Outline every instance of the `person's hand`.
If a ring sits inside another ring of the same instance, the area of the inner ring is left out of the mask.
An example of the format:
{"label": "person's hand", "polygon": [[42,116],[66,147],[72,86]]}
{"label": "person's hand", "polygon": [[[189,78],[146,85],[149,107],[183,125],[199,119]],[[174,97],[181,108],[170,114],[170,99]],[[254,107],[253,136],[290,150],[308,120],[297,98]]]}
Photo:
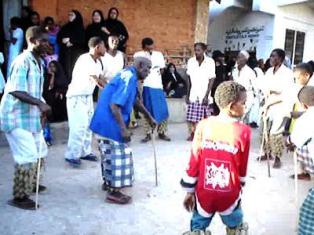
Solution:
{"label": "person's hand", "polygon": [[44,114],[42,114],[40,118],[40,120],[42,128],[44,128],[46,124],[47,120],[47,116]]}
{"label": "person's hand", "polygon": [[207,97],[204,97],[203,101],[202,99],[202,103],[205,107],[206,106],[209,104],[209,101]]}
{"label": "person's hand", "polygon": [[67,48],[68,47],[74,46],[73,45],[69,40],[66,44]]}
{"label": "person's hand", "polygon": [[63,44],[67,44],[70,40],[70,38],[63,38],[62,41]]}
{"label": "person's hand", "polygon": [[131,134],[126,128],[122,128],[121,131],[122,138],[124,143],[127,143],[131,141]]}
{"label": "person's hand", "polygon": [[157,127],[158,123],[157,122],[154,118],[150,116],[148,120],[149,124],[152,128],[153,130]]}
{"label": "person's hand", "polygon": [[188,96],[186,96],[185,99],[186,104],[190,104],[190,100]]}
{"label": "person's hand", "polygon": [[49,115],[51,112],[51,107],[47,104],[43,102],[41,102],[38,106],[39,109],[43,116],[44,115]]}
{"label": "person's hand", "polygon": [[293,152],[295,149],[295,145],[291,142],[290,137],[289,135],[285,140],[284,142],[287,149],[289,151]]}
{"label": "person's hand", "polygon": [[195,208],[195,197],[194,193],[187,193],[184,199],[184,200],[183,204],[186,210],[190,212],[192,212]]}
{"label": "person's hand", "polygon": [[106,27],[102,27],[101,30],[107,34],[110,34],[110,32]]}

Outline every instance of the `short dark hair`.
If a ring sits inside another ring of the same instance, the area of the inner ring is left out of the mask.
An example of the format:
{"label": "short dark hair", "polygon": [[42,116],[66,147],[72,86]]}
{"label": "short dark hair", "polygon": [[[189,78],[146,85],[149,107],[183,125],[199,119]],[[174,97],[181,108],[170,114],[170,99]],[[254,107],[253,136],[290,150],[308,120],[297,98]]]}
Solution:
{"label": "short dark hair", "polygon": [[88,46],[90,49],[94,48],[98,45],[103,42],[104,43],[103,39],[101,37],[97,37],[98,36],[94,37],[91,37],[88,42]]}
{"label": "short dark hair", "polygon": [[205,43],[201,42],[197,42],[194,44],[194,48],[197,48],[195,47],[199,46],[205,51],[207,49],[207,45]]}
{"label": "short dark hair", "polygon": [[54,21],[53,17],[49,16],[47,16],[46,18],[45,16],[44,23],[46,26],[50,20],[52,22],[54,23]]}
{"label": "short dark hair", "polygon": [[217,88],[215,94],[215,101],[219,108],[220,109],[222,109],[226,107],[231,103],[235,103],[235,102],[239,101],[240,96],[242,92],[246,92],[246,91],[245,87],[233,81],[228,81],[221,83]]}
{"label": "short dark hair", "polygon": [[298,94],[298,98],[300,102],[308,106],[314,106],[314,87],[312,86],[304,86],[299,92]]}
{"label": "short dark hair", "polygon": [[152,38],[148,37],[144,38],[142,40],[142,47],[144,50],[145,46],[149,46],[154,44],[154,42]]}
{"label": "short dark hair", "polygon": [[42,27],[38,26],[32,26],[28,28],[25,35],[26,39],[29,40],[31,38],[37,39],[41,37],[41,36],[46,33],[45,32]]}
{"label": "short dark hair", "polygon": [[286,60],[285,59],[285,57],[286,55],[284,50],[279,48],[274,49],[272,52],[276,52],[277,54],[281,60],[282,61]]}
{"label": "short dark hair", "polygon": [[297,65],[296,66],[294,70],[296,70],[307,73],[310,75],[310,78],[313,74],[312,66],[308,63],[301,63]]}
{"label": "short dark hair", "polygon": [[21,21],[19,17],[12,17],[10,20],[10,24],[15,26],[20,27],[20,25]]}

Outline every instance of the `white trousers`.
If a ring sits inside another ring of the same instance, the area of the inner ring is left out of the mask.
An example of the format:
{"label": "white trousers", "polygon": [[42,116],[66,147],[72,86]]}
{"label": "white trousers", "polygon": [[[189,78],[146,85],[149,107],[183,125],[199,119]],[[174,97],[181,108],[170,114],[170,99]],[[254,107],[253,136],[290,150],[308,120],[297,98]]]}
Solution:
{"label": "white trousers", "polygon": [[67,150],[65,156],[66,159],[78,159],[91,153],[92,153],[92,133],[89,128],[90,123],[94,110],[93,103],[93,99],[92,95],[85,95],[83,96],[78,96],[68,97],[66,105],[67,105],[68,118],[69,130],[69,134]]}
{"label": "white trousers", "polygon": [[255,122],[259,127],[260,124],[260,118],[261,120],[260,111],[260,102],[258,97],[255,97],[249,113],[249,123]]}
{"label": "white trousers", "polygon": [[48,149],[44,139],[42,131],[37,133],[33,133],[20,128],[16,128],[11,131],[5,133],[7,139],[13,156],[15,162],[20,165],[31,163],[36,163],[37,159],[46,157],[48,153]]}

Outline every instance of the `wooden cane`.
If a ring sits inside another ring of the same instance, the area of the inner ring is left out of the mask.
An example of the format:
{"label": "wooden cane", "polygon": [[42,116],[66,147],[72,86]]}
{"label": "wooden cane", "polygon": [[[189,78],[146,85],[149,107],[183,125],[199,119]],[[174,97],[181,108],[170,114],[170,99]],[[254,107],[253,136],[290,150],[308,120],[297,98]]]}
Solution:
{"label": "wooden cane", "polygon": [[296,225],[298,225],[298,210],[299,212],[298,207],[298,170],[297,155],[295,150],[293,154],[294,164],[294,182],[295,192],[295,196],[296,212],[297,210],[296,217]]}
{"label": "wooden cane", "polygon": [[35,204],[35,208],[37,211],[38,207],[38,203],[39,187],[39,180],[40,176],[41,162],[41,157],[40,159],[41,153],[42,148],[41,150],[41,148],[42,144],[40,140],[39,147],[39,157],[37,163],[37,170],[36,185],[36,191]]}
{"label": "wooden cane", "polygon": [[[267,129],[268,131],[267,124],[267,120],[266,115],[267,111],[266,109],[263,119],[263,140],[262,142],[263,146],[262,146],[263,148],[265,144],[267,144],[269,140],[268,137]],[[269,179],[271,177],[270,166],[270,161],[269,156],[270,158],[269,154],[266,154],[267,159],[268,175]],[[261,158],[260,159],[261,161]]]}
{"label": "wooden cane", "polygon": [[152,142],[153,152],[154,160],[155,176],[155,185],[157,188],[158,184],[158,173],[157,162],[156,151],[155,138],[154,129],[152,129],[152,134],[151,132],[152,138]]}

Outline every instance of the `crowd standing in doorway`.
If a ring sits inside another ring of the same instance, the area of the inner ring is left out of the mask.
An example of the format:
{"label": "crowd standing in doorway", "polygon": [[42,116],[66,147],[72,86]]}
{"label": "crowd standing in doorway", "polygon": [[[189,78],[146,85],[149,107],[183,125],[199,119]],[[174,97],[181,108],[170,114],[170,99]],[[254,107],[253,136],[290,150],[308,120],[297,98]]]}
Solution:
{"label": "crowd standing in doorway", "polygon": [[[85,29],[81,13],[75,9],[68,11],[68,22],[61,26],[57,25],[53,17],[47,16],[42,23],[39,13],[27,7],[22,7],[21,18],[11,17],[7,55],[0,54],[0,64],[6,63],[6,73],[0,73],[0,93],[2,97],[0,107],[0,126],[8,141],[15,164],[13,197],[8,204],[22,209],[35,210],[35,203],[31,198],[31,193],[36,189],[38,162],[43,163],[53,139],[49,123],[68,120],[69,134],[67,148],[64,157],[70,167],[79,168],[82,164],[81,160],[99,161],[92,149],[93,133],[98,141],[103,182],[102,189],[107,192],[106,201],[119,204],[129,204],[132,198],[122,192],[122,188],[133,186],[134,172],[129,125],[136,123],[135,117],[139,112],[143,114],[144,134],[143,143],[150,142],[156,128],[159,140],[172,141],[167,133],[169,114],[167,98],[180,98],[187,106],[188,141],[193,141],[190,162],[181,184],[187,193],[184,203],[187,210],[193,211],[190,234],[202,234],[209,225],[214,214],[218,212],[227,228],[227,234],[235,234],[240,231],[247,231],[247,225],[243,220],[243,212],[241,206],[241,194],[247,170],[251,128],[260,128],[262,143],[260,160],[274,160],[273,168],[281,168],[284,150],[295,151],[300,167],[300,173],[290,176],[302,180],[311,180],[311,175],[314,171],[314,134],[311,123],[313,119],[314,93],[313,62],[297,64],[292,71],[289,67],[284,49],[275,48],[267,61],[257,59],[254,53],[243,50],[233,57],[218,50],[213,51],[212,58],[207,54],[207,45],[199,41],[193,45],[194,55],[188,61],[186,67],[186,78],[173,63],[167,64],[161,51],[156,50],[154,39],[145,36],[141,43],[142,50],[133,55],[134,63],[128,67],[126,52],[129,35],[127,28],[119,18],[119,9],[112,7],[105,18],[101,10],[94,10],[91,15],[91,22]],[[308,208],[313,208],[313,189],[302,206],[300,217],[300,231],[308,230],[306,224],[313,223],[314,216],[309,214]],[[47,188],[40,183],[39,192]]]}

